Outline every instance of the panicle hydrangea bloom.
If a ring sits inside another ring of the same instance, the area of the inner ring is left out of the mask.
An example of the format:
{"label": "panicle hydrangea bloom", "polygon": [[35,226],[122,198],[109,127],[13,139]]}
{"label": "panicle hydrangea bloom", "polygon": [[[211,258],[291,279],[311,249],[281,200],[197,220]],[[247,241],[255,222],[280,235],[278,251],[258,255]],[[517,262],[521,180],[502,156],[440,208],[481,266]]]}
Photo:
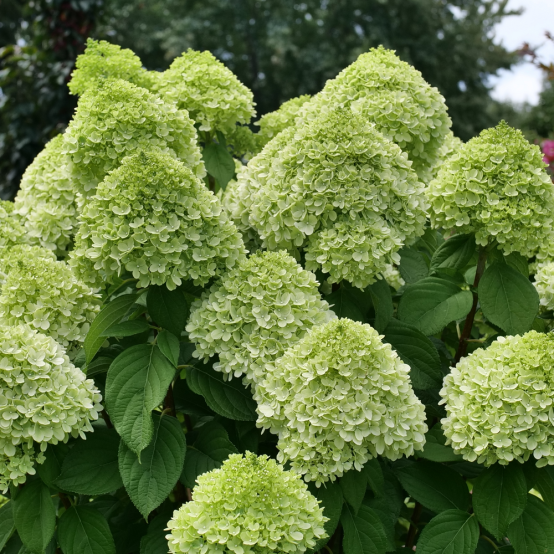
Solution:
{"label": "panicle hydrangea bloom", "polygon": [[56,256],[53,251],[39,246],[33,246],[26,244],[22,244],[1,250],[0,251],[0,283],[3,284],[7,275],[12,268],[17,266],[19,260],[32,259],[36,261],[43,259],[54,261],[56,260]]}
{"label": "panicle hydrangea bloom", "polygon": [[196,129],[185,111],[165,102],[145,89],[122,80],[108,79],[96,89],[85,92],[79,101],[76,112],[65,133],[63,151],[68,157],[70,176],[78,192],[86,197],[92,195],[98,183],[103,180],[107,173],[119,166],[123,158],[142,149],[149,151],[155,149],[160,150],[180,160],[199,177],[204,177],[205,171],[197,141]]}
{"label": "panicle hydrangea bloom", "polygon": [[279,133],[288,127],[293,126],[302,106],[311,99],[311,95],[303,95],[284,102],[278,109],[263,116],[254,124],[260,127],[260,129],[256,136],[259,148],[263,148],[267,143]]}
{"label": "panicle hydrangea bloom", "polygon": [[123,49],[119,46],[102,40],[98,41],[88,37],[86,49],[83,54],[79,55],[76,60],[76,68],[72,73],[71,79],[68,85],[71,94],[80,95],[104,80],[110,78],[121,79],[142,87],[148,88],[152,87],[152,79],[147,70],[143,68],[140,58],[130,49]]}
{"label": "panicle hydrangea bloom", "polygon": [[194,304],[188,325],[189,339],[196,344],[195,357],[207,360],[211,356],[219,353],[219,361],[214,364],[214,368],[229,376],[244,376],[247,383],[259,382],[266,373],[266,366],[281,356],[288,347],[301,339],[312,326],[324,323],[333,316],[328,304],[321,297],[315,277],[311,272],[304,270],[286,251],[274,252],[258,252],[248,258],[244,258],[234,270],[226,274]]}
{"label": "panicle hydrangea bloom", "polygon": [[540,305],[544,310],[549,311],[554,310],[554,262],[550,262],[540,265],[534,277],[535,281],[534,284],[540,299]]}
{"label": "panicle hydrangea bloom", "polygon": [[259,152],[260,148],[258,146],[256,137],[258,136],[252,132],[248,126],[244,125],[236,125],[233,130],[226,134],[226,140],[227,144],[230,148],[233,157],[247,160]]}
{"label": "panicle hydrangea bloom", "polygon": [[[10,482],[17,484],[25,481],[25,474],[34,472],[35,453],[32,442],[40,444],[40,452],[44,451],[47,445],[66,441],[70,436],[76,437],[93,430],[90,422],[96,420],[101,409],[101,396],[91,379],[87,380],[85,375],[70,362],[62,347],[53,339],[32,329],[28,325],[23,324],[12,327],[0,325],[0,490],[5,490]],[[35,461],[41,464],[45,457],[40,453]]]}
{"label": "panicle hydrangea bloom", "polygon": [[437,177],[439,171],[444,163],[462,147],[464,143],[450,131],[447,135],[443,144],[440,149],[438,159],[436,163],[432,169],[432,177],[433,179]]}
{"label": "panicle hydrangea bloom", "polygon": [[24,173],[18,194],[15,199],[15,211],[20,217],[29,240],[53,251],[60,256],[64,255],[70,246],[79,225],[76,201],[76,192],[68,174],[67,164],[63,150],[63,135],[56,135],[38,155]]}
{"label": "panicle hydrangea bloom", "polygon": [[278,461],[291,463],[291,468],[318,486],[325,481],[334,480],[353,467],[360,470],[367,461],[379,455],[394,460],[404,455],[409,456],[424,446],[426,429],[424,408],[412,389],[409,375],[410,367],[403,363],[389,344],[383,343],[378,333],[368,325],[346,319],[335,319],[324,325],[314,327],[269,368],[265,378],[258,386],[258,425],[278,434]]}
{"label": "panicle hydrangea bloom", "polygon": [[297,474],[285,470],[272,459],[247,452],[244,456],[240,454],[232,454],[223,464],[221,468],[210,471],[198,477],[192,500],[176,510],[168,524],[170,533],[167,537],[170,551],[177,554],[266,554],[281,553],[300,554],[312,548],[320,538],[326,536],[323,525],[327,520],[317,500],[308,490]]}
{"label": "panicle hydrangea bloom", "polygon": [[44,252],[36,249],[19,247],[11,249],[5,259],[6,276],[0,295],[0,319],[4,325],[16,325],[20,323],[26,323],[32,328],[51,337],[66,348],[77,346],[83,342],[93,320],[100,309],[101,301],[98,295],[94,294],[91,288],[79,280],[67,264],[47,257]]}
{"label": "panicle hydrangea bloom", "polygon": [[485,349],[478,349],[462,360],[445,378],[443,388],[440,392],[448,416],[441,421],[448,444],[468,461],[474,461],[489,466],[497,462],[505,466],[514,459],[522,463],[533,455],[539,467],[554,464],[554,416],[552,392],[554,385],[554,335],[531,331],[521,336],[500,337]]}
{"label": "panicle hydrangea bloom", "polygon": [[396,290],[400,289],[401,287],[405,285],[405,281],[401,276],[399,270],[395,266],[391,264],[387,264],[384,271],[382,273],[383,278],[385,279],[390,286]]}
{"label": "panicle hydrangea bloom", "polygon": [[497,127],[485,130],[462,146],[442,166],[436,179],[431,182],[426,192],[430,201],[430,216],[433,227],[447,229],[455,228],[458,233],[475,233],[477,244],[486,245],[494,241],[505,254],[516,252],[531,258],[548,239],[554,218],[554,188],[546,172],[539,147],[528,142],[521,132],[501,122]]}
{"label": "panicle hydrangea bloom", "polygon": [[451,125],[444,99],[437,88],[430,86],[416,69],[398,58],[393,51],[380,46],[360,55],[356,61],[346,68],[335,78],[328,81],[322,91],[302,107],[300,119],[310,119],[329,106],[340,107],[348,107],[376,125],[377,129],[388,139],[398,144],[414,163],[413,168],[425,183],[429,180],[432,166],[437,162],[442,145]]}
{"label": "panicle hydrangea bloom", "polygon": [[70,259],[78,274],[87,282],[94,284],[129,270],[142,288],[150,284],[165,285],[171,290],[180,285],[182,280],[193,279],[196,284],[203,285],[219,273],[233,268],[238,259],[245,255],[244,245],[236,228],[223,212],[219,201],[188,168],[168,154],[153,151],[137,153],[124,159],[120,167],[109,174],[98,187],[96,193],[85,206],[81,215],[81,224]]}
{"label": "panicle hydrangea bloom", "polygon": [[16,245],[29,242],[24,228],[21,224],[19,216],[14,211],[14,203],[9,201],[0,200],[0,253],[5,252],[5,249],[10,248]]}
{"label": "panicle hydrangea bloom", "polygon": [[253,95],[251,91],[239,81],[237,77],[208,51],[200,52],[189,49],[173,61],[170,67],[158,77],[158,91],[163,97],[176,103],[179,109],[186,109],[193,120],[200,124],[200,131],[220,131],[224,133],[233,132],[236,123],[247,124],[255,114]]}
{"label": "panicle hydrangea bloom", "polygon": [[[411,163],[398,146],[387,139],[365,120],[348,109],[327,112],[296,131],[290,128],[279,134],[244,170],[251,175],[244,182],[257,181],[259,189],[248,190],[252,195],[249,222],[257,231],[269,250],[286,249],[296,254],[304,248],[306,255],[306,268],[314,271],[321,267],[328,274],[330,283],[346,280],[361,288],[371,284],[385,268],[386,264],[399,262],[398,250],[406,243],[423,233],[426,219],[424,187],[411,167]],[[276,146],[284,146],[272,156]]]}

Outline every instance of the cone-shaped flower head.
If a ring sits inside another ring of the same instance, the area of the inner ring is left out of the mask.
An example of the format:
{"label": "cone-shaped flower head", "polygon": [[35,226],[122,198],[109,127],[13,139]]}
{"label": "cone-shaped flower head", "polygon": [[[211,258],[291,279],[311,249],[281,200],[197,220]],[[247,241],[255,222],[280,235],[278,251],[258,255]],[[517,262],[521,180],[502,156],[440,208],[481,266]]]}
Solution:
{"label": "cone-shaped flower head", "polygon": [[0,283],[3,284],[9,272],[12,268],[17,267],[20,260],[33,259],[31,260],[37,261],[44,259],[52,261],[56,261],[56,256],[52,250],[38,246],[31,246],[27,244],[22,244],[6,249],[0,250]]}
{"label": "cone-shaped flower head", "polygon": [[399,59],[392,50],[387,50],[381,46],[361,55],[356,61],[346,68],[334,79],[327,81],[324,89],[309,102],[304,105],[302,111],[304,117],[309,118],[330,107],[349,107],[374,124],[383,135],[400,146],[414,163],[413,168],[424,181],[429,180],[431,167],[437,162],[441,146],[449,130],[451,123],[443,97],[437,89],[426,82],[419,71]]}
{"label": "cone-shaped flower head", "polygon": [[170,155],[154,151],[137,153],[124,159],[120,167],[109,174],[98,187],[95,196],[89,200],[81,215],[81,226],[69,261],[86,282],[96,283],[129,270],[139,282],[139,286],[145,287],[150,284],[165,285],[172,290],[181,284],[182,280],[193,279],[196,284],[204,285],[213,277],[232,268],[240,257],[245,255],[244,246],[237,230],[222,210],[219,201],[189,169]]}
{"label": "cone-shaped flower head", "polygon": [[259,252],[241,261],[237,268],[223,276],[194,306],[187,328],[190,340],[196,344],[195,357],[206,360],[215,354],[219,354],[219,361],[213,367],[227,374],[238,377],[245,375],[247,382],[258,382],[266,374],[266,366],[281,356],[287,348],[301,339],[312,326],[324,323],[333,316],[327,303],[321,299],[316,279],[312,273],[305,270],[286,252]]}
{"label": "cone-shaped flower head", "polygon": [[69,177],[66,157],[63,153],[63,135],[58,135],[48,143],[44,149],[38,155],[24,173],[18,194],[15,199],[15,211],[20,217],[26,233],[29,240],[53,251],[60,256],[65,254],[78,228],[76,197],[76,191]]}
{"label": "cone-shaped flower head", "polygon": [[4,325],[16,325],[21,322],[51,337],[66,348],[78,345],[83,342],[92,322],[100,308],[101,299],[93,293],[92,288],[80,281],[66,263],[47,258],[43,252],[28,248],[14,248],[8,254],[6,262],[7,274],[0,295],[0,319]]}
{"label": "cone-shaped flower head", "polygon": [[546,172],[540,148],[530,144],[521,132],[501,122],[497,127],[485,130],[462,146],[442,166],[436,179],[431,182],[427,192],[431,204],[430,211],[433,227],[447,229],[455,228],[459,233],[475,233],[477,244],[486,245],[495,241],[504,253],[518,252],[527,257],[532,257],[547,239],[554,220],[554,187]]}
{"label": "cone-shaped flower head", "polygon": [[[70,362],[62,347],[53,339],[32,329],[28,325],[22,324],[14,327],[0,326],[0,490],[5,490],[11,480],[16,484],[24,482],[26,473],[35,473],[32,466],[36,458],[32,442],[40,444],[40,452],[44,451],[48,443],[55,444],[66,441],[70,437],[84,436],[84,432],[92,431],[91,421],[96,420],[101,409],[101,397],[92,380],[87,380],[85,375]],[[44,458],[40,453],[37,460],[40,464]]]}
{"label": "cone-shaped flower head", "polygon": [[149,151],[157,149],[167,153],[180,160],[198,176],[203,177],[205,173],[194,127],[186,112],[166,103],[145,89],[125,81],[109,79],[94,89],[85,92],[79,101],[75,115],[64,135],[64,152],[68,155],[70,175],[78,192],[86,196],[92,195],[98,183],[103,180],[108,172],[118,167],[124,157],[141,149]]}
{"label": "cone-shaped flower head", "polygon": [[541,307],[545,310],[548,311],[554,310],[554,262],[550,262],[541,265],[536,272],[534,285],[539,295]]}
{"label": "cone-shaped flower head", "polygon": [[443,388],[440,392],[448,416],[441,421],[448,444],[467,460],[484,464],[488,466],[497,462],[503,465],[515,460],[522,463],[532,456],[536,459],[538,467],[554,464],[554,424],[552,391],[554,387],[554,335],[531,331],[522,336],[500,337],[485,349],[478,349],[462,360],[445,378]]}
{"label": "cone-shaped flower head", "polygon": [[160,95],[176,103],[179,109],[186,109],[193,120],[200,125],[199,130],[204,131],[220,131],[224,133],[232,132],[237,122],[247,124],[255,114],[253,95],[251,91],[237,79],[237,77],[208,51],[200,52],[190,49],[179,57],[175,59],[169,68],[159,76],[158,89]]}
{"label": "cone-shaped flower head", "polygon": [[311,99],[311,95],[303,95],[284,102],[278,109],[262,116],[255,124],[261,128],[256,137],[260,148],[264,147],[267,143],[279,133],[290,126],[294,125],[297,116],[299,115],[300,109],[307,101]]}
{"label": "cone-shaped flower head", "polygon": [[1,256],[5,249],[10,248],[16,245],[29,242],[22,225],[21,225],[19,216],[14,211],[14,203],[9,201],[0,200],[0,254]]}
{"label": "cone-shaped flower head", "polygon": [[288,349],[273,367],[269,366],[266,379],[256,388],[260,396],[258,425],[279,434],[278,461],[289,461],[293,470],[305,475],[306,481],[315,481],[317,485],[340,476],[354,466],[359,471],[367,461],[379,455],[394,460],[404,455],[409,456],[424,446],[426,428],[424,407],[415,395],[410,382],[409,366],[403,363],[388,343],[383,343],[378,333],[368,325],[346,319],[335,319],[324,325],[314,327],[295,345]]}
{"label": "cone-shaped flower head", "polygon": [[71,94],[80,95],[108,78],[121,79],[142,87],[151,88],[152,80],[148,71],[143,68],[140,58],[130,49],[123,49],[119,46],[102,40],[98,41],[88,38],[85,52],[78,56],[76,62],[76,68],[73,72],[68,86]]}
{"label": "cone-shaped flower head", "polygon": [[[245,173],[253,172],[259,188],[253,195],[249,222],[258,232],[268,249],[306,250],[306,269],[315,270],[319,268],[330,275],[329,282],[339,282],[344,279],[361,288],[371,284],[385,268],[386,264],[400,261],[397,252],[405,243],[422,234],[426,220],[424,187],[411,167],[411,163],[398,146],[387,139],[365,120],[348,109],[327,112],[296,131],[291,127],[280,134],[252,161],[253,167],[247,166]],[[267,150],[272,152],[285,142],[284,147],[269,158]]]}
{"label": "cone-shaped flower head", "polygon": [[247,452],[244,456],[233,453],[223,464],[221,468],[205,473],[198,478],[193,494],[193,500],[176,511],[168,524],[170,533],[167,537],[170,551],[177,554],[266,554],[281,553],[300,554],[312,548],[318,539],[325,536],[324,524],[327,520],[317,500],[309,491],[298,475],[285,470],[272,459]]}

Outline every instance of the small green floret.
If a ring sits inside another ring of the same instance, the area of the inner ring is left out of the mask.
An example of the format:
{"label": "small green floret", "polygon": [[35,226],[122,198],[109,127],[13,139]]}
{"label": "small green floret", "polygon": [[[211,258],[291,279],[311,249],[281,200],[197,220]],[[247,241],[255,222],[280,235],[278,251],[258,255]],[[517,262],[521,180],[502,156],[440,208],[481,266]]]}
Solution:
{"label": "small green floret", "polygon": [[78,280],[69,266],[64,262],[49,258],[44,251],[29,247],[25,248],[17,247],[10,250],[3,264],[7,274],[0,295],[0,319],[4,325],[28,324],[31,328],[50,336],[66,348],[79,345],[83,342],[92,322],[100,308],[101,301],[98,295],[94,294],[91,287]]}
{"label": "small green floret", "polygon": [[102,40],[98,41],[88,37],[85,52],[77,57],[76,66],[68,86],[71,94],[80,95],[108,78],[121,79],[142,87],[150,88],[152,84],[148,71],[142,67],[142,63],[139,57],[130,49],[123,49],[119,46]]}
{"label": "small green floret", "polygon": [[[23,324],[13,327],[0,325],[0,490],[5,491],[10,483],[17,485],[26,481],[26,474],[35,474],[34,463],[43,463],[46,445],[65,442],[71,437],[84,437],[84,433],[92,431],[91,421],[98,419],[98,413],[102,410],[100,393],[92,381],[70,362],[62,347],[53,339]],[[40,448],[35,451],[34,443]]]}
{"label": "small green floret", "polygon": [[19,216],[14,211],[14,203],[9,201],[0,200],[0,257],[4,253],[6,249],[10,248],[19,244],[28,243],[28,239],[26,235]]}
{"label": "small green floret", "polygon": [[554,387],[554,335],[531,331],[522,336],[500,337],[485,349],[478,349],[462,360],[445,378],[443,388],[440,392],[448,416],[441,421],[448,444],[468,461],[476,461],[487,466],[497,463],[505,465],[514,460],[523,463],[533,456],[537,466],[554,465],[554,423],[552,391]]}
{"label": "small green floret", "polygon": [[316,485],[335,479],[352,468],[360,470],[367,461],[379,455],[393,460],[410,455],[423,448],[427,427],[424,407],[415,395],[410,382],[409,366],[403,363],[389,344],[383,343],[378,333],[371,326],[346,319],[338,319],[313,328],[272,366],[268,366],[267,377],[257,387],[260,398],[258,409],[258,425],[278,434],[278,460],[283,463],[290,462],[292,470],[304,475],[305,481],[315,481]]}
{"label": "small green floret", "polygon": [[164,152],[183,162],[196,175],[202,178],[205,174],[194,126],[186,112],[166,103],[155,95],[126,81],[108,79],[96,89],[85,92],[79,101],[75,115],[64,135],[63,151],[68,157],[70,176],[77,191],[85,197],[91,196],[99,182],[111,171],[120,165],[124,157],[142,150],[149,151],[156,149]]}
{"label": "small green floret", "polygon": [[475,233],[477,244],[484,245],[495,243],[506,255],[516,251],[527,257],[533,257],[549,239],[549,235],[554,219],[554,188],[546,172],[540,148],[530,144],[521,132],[502,122],[497,127],[486,130],[459,148],[442,166],[436,179],[431,182],[427,192],[431,204],[430,211],[431,222],[435,228],[454,229],[460,233]]}
{"label": "small green floret", "polygon": [[244,375],[247,383],[258,382],[265,376],[267,366],[281,356],[287,348],[301,339],[312,326],[324,323],[333,315],[327,303],[321,299],[316,279],[312,273],[303,269],[286,251],[257,253],[241,261],[236,269],[226,274],[194,305],[187,328],[190,340],[196,344],[195,357],[206,360],[217,353],[220,360],[214,364],[214,368],[230,376],[240,377]]}
{"label": "small green floret", "polygon": [[300,554],[313,547],[318,539],[325,536],[324,524],[327,520],[317,500],[296,474],[286,471],[272,459],[247,452],[244,456],[240,454],[233,454],[223,463],[222,467],[201,475],[193,492],[193,501],[185,504],[175,512],[168,525],[170,533],[167,537],[170,551],[177,554],[266,554],[281,553]]}
{"label": "small green floret", "polygon": [[174,60],[169,68],[159,76],[158,87],[158,92],[165,98],[176,103],[179,108],[187,110],[191,118],[200,125],[199,130],[204,131],[220,131],[225,134],[233,131],[236,123],[247,124],[255,114],[253,95],[251,91],[237,79],[237,77],[208,51],[200,52],[190,49]]}
{"label": "small green floret", "polygon": [[47,144],[34,160],[24,173],[18,194],[15,199],[15,211],[20,217],[29,240],[51,250],[60,256],[66,254],[71,245],[72,239],[78,228],[78,218],[75,187],[69,177],[66,158],[63,152],[63,135],[58,135]]}
{"label": "small green floret", "polygon": [[539,295],[541,308],[547,311],[554,310],[554,262],[549,262],[540,265],[535,275],[534,285]]}
{"label": "small green floret", "polygon": [[138,153],[123,160],[120,167],[108,175],[84,208],[81,217],[81,225],[69,260],[84,280],[93,284],[128,271],[138,280],[140,288],[150,284],[165,285],[172,291],[185,280],[193,279],[195,284],[204,285],[213,277],[233,268],[238,260],[245,255],[244,245],[236,228],[222,211],[219,201],[191,171],[180,162],[168,154],[150,151]]}
{"label": "small green floret", "polygon": [[358,113],[368,121],[374,123],[376,127],[385,137],[399,145],[413,163],[413,168],[422,180],[427,182],[431,175],[431,169],[439,159],[441,147],[449,131],[451,124],[444,98],[436,88],[429,85],[415,68],[399,59],[393,51],[380,46],[360,55],[356,61],[339,73],[337,77],[327,82],[323,90],[302,107],[302,117],[309,119],[330,107],[347,107]]}

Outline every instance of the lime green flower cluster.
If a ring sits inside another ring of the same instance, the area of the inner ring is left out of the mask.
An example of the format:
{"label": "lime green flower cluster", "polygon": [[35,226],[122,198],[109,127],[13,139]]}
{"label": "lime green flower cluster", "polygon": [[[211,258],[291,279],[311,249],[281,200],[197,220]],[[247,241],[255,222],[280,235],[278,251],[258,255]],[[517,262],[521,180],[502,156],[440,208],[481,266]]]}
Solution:
{"label": "lime green flower cluster", "polygon": [[162,97],[176,103],[179,109],[186,109],[193,120],[199,124],[200,131],[220,131],[225,134],[233,131],[237,123],[247,124],[255,114],[253,95],[251,91],[237,79],[237,77],[208,51],[200,52],[190,49],[174,60],[169,68],[159,76],[157,89]]}
{"label": "lime green flower cluster", "polygon": [[76,201],[76,193],[68,174],[65,156],[63,152],[63,135],[58,135],[48,143],[26,170],[21,182],[20,189],[15,199],[15,211],[20,217],[26,233],[29,240],[53,251],[59,256],[66,254],[79,225]]}
{"label": "lime green flower cluster", "polygon": [[290,462],[292,470],[305,475],[305,481],[315,481],[317,486],[326,481],[333,480],[352,468],[360,470],[367,461],[379,455],[394,460],[404,455],[409,456],[424,446],[426,429],[424,407],[415,395],[409,377],[409,366],[403,363],[388,343],[383,343],[378,333],[368,325],[346,319],[336,319],[322,326],[314,327],[267,371],[266,377],[257,387],[260,398],[258,408],[258,425],[278,434],[279,462]]}
{"label": "lime green flower cluster", "polygon": [[259,148],[263,148],[267,143],[279,133],[285,129],[294,125],[301,108],[305,103],[311,99],[311,95],[303,95],[284,102],[278,109],[263,116],[254,124],[260,127],[260,129],[256,136]]}
{"label": "lime green flower cluster", "polygon": [[98,187],[95,196],[89,200],[81,215],[81,226],[75,240],[75,247],[70,256],[70,262],[84,281],[94,284],[129,271],[139,282],[141,288],[150,284],[165,285],[172,291],[184,280],[193,279],[195,284],[204,285],[214,276],[233,268],[238,259],[245,255],[244,245],[236,228],[226,217],[218,200],[190,170],[169,154],[153,151],[137,153],[124,159],[119,168],[110,173]]}
{"label": "lime green flower cluster", "polygon": [[552,391],[554,387],[554,335],[531,331],[522,336],[500,337],[485,349],[478,349],[462,360],[445,378],[443,388],[440,392],[448,416],[441,421],[448,444],[468,461],[474,461],[489,466],[497,462],[505,466],[514,459],[522,463],[533,455],[538,467],[554,464],[554,424]]}
{"label": "lime green flower cluster", "polygon": [[94,294],[91,288],[76,278],[70,267],[66,263],[49,258],[49,251],[30,247],[17,247],[10,250],[1,265],[6,269],[6,275],[0,295],[0,319],[4,325],[28,324],[31,328],[44,333],[66,348],[76,346],[83,342],[92,322],[99,310],[101,302],[99,296]]}
{"label": "lime green flower cluster", "polygon": [[415,68],[400,60],[393,51],[380,46],[360,55],[356,61],[346,68],[335,78],[327,82],[323,90],[302,107],[300,119],[310,119],[329,107],[348,107],[376,125],[377,129],[388,139],[398,144],[402,150],[406,152],[413,163],[413,168],[422,180],[427,182],[431,175],[431,168],[437,163],[442,145],[451,125],[444,98],[436,88],[429,85]]}
{"label": "lime green flower cluster", "polygon": [[19,216],[14,211],[14,203],[9,201],[0,200],[0,255],[8,249],[16,245],[28,242],[24,227],[21,225]]}
{"label": "lime green flower cluster", "polygon": [[396,290],[400,289],[401,287],[405,285],[405,281],[401,276],[399,270],[395,266],[391,264],[387,264],[382,274],[383,277],[387,282],[390,286]]}
{"label": "lime green flower cluster", "polygon": [[76,62],[76,68],[73,72],[68,86],[71,94],[80,96],[88,90],[96,86],[104,80],[111,78],[124,80],[139,86],[147,88],[152,88],[152,78],[147,70],[143,69],[141,59],[130,49],[123,49],[119,46],[105,41],[98,41],[88,38],[85,53],[78,56]]}
{"label": "lime green flower cluster", "polygon": [[301,267],[295,260],[284,251],[276,252],[259,252],[241,261],[236,269],[224,275],[193,307],[187,329],[190,340],[196,344],[195,357],[207,360],[211,356],[219,353],[219,360],[213,367],[231,377],[245,376],[246,383],[257,383],[264,377],[268,365],[281,356],[288,347],[300,340],[313,325],[323,324],[332,317],[328,304],[321,298],[315,276]]}
{"label": "lime green flower cluster", "polygon": [[26,244],[22,244],[1,250],[0,251],[0,284],[3,284],[10,270],[18,266],[19,260],[31,259],[37,261],[43,259],[52,261],[56,261],[56,256],[53,251],[39,246],[33,246]]}
{"label": "lime green flower cluster", "polygon": [[175,512],[168,524],[170,533],[167,537],[170,551],[177,554],[269,554],[278,553],[301,554],[312,548],[318,539],[326,535],[323,525],[327,520],[317,500],[296,474],[286,471],[272,459],[247,452],[244,456],[234,453],[223,463],[222,467],[201,475],[193,492],[193,501],[185,504]]}
{"label": "lime green flower cluster", "polygon": [[148,151],[158,149],[182,161],[199,177],[204,177],[205,173],[193,123],[185,112],[165,102],[145,89],[122,80],[109,79],[94,89],[85,92],[79,101],[75,115],[64,135],[63,151],[68,157],[70,176],[78,193],[86,197],[91,196],[99,182],[103,180],[107,173],[119,166],[124,157],[143,149]]}
{"label": "lime green flower cluster", "polygon": [[535,275],[535,280],[534,285],[539,295],[541,307],[545,310],[548,311],[554,310],[554,262],[549,262],[540,265]]}
{"label": "lime green flower cluster", "polygon": [[427,192],[431,204],[430,215],[433,226],[437,228],[450,229],[454,228],[461,233],[475,233],[477,244],[484,245],[496,242],[505,255],[516,251],[527,257],[533,257],[542,245],[547,242],[554,219],[554,189],[545,169],[540,147],[530,144],[521,132],[502,122],[496,127],[486,130],[459,148],[442,166],[436,179],[431,182]]}
{"label": "lime green flower cluster", "polygon": [[[0,406],[0,490],[5,491],[10,483],[19,484],[25,481],[27,473],[34,474],[33,462],[43,463],[46,445],[66,441],[70,436],[76,437],[93,430],[90,422],[98,419],[101,397],[92,380],[87,380],[84,374],[70,362],[62,347],[53,339],[32,329],[28,325],[22,324],[12,327],[0,325],[0,388],[2,392]],[[39,453],[35,454],[34,442],[40,446]]]}
{"label": "lime green flower cluster", "polygon": [[[388,140],[363,118],[347,109],[326,112],[300,129],[289,128],[274,138],[246,169],[245,190],[253,195],[249,222],[257,231],[269,250],[285,249],[296,254],[300,249],[306,252],[306,268],[314,271],[320,268],[330,275],[329,282],[334,283],[346,280],[361,288],[371,284],[385,268],[386,264],[399,262],[398,250],[406,243],[423,233],[426,219],[424,187],[411,167],[411,163],[398,146]],[[256,180],[258,191],[248,185]]]}

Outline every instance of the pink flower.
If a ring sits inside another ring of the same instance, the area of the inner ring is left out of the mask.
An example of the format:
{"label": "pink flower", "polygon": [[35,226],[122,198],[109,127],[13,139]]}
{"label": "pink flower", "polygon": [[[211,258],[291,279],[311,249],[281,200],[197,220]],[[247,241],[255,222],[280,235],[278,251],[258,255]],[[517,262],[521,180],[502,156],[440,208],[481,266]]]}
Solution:
{"label": "pink flower", "polygon": [[550,164],[554,162],[554,140],[544,140],[542,144],[542,150],[544,154],[543,161],[548,164]]}

